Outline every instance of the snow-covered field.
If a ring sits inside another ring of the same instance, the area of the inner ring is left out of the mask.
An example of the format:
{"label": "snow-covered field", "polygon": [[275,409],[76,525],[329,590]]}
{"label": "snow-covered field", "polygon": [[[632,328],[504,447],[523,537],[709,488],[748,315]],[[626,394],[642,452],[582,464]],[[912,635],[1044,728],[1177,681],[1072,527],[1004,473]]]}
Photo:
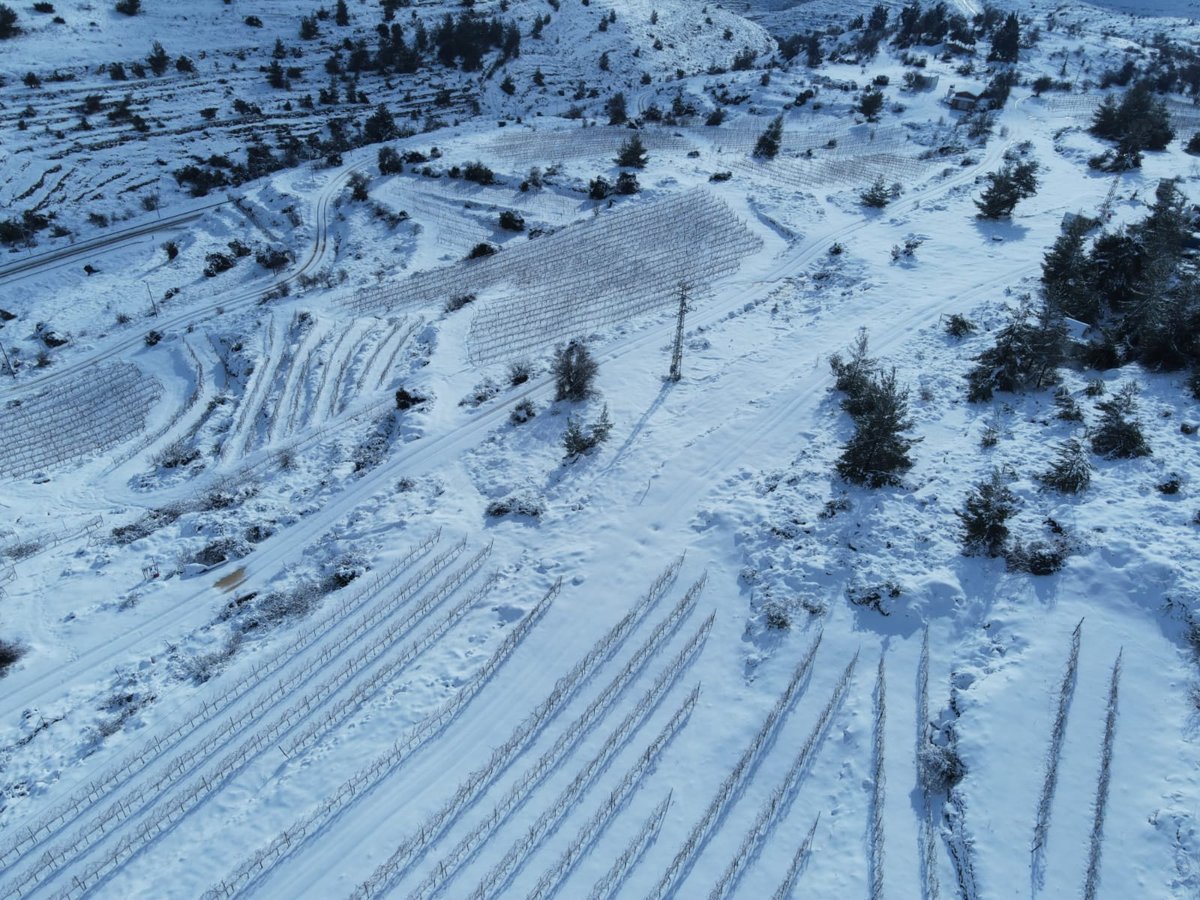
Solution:
{"label": "snow-covered field", "polygon": [[[1168,177],[1193,204],[1200,171],[1184,147],[1199,123],[1187,95],[1170,98],[1178,139],[1117,176],[1086,165],[1108,145],[1087,132],[1104,70],[1151,58],[1156,33],[1195,44],[1189,3],[1002,4],[1042,30],[1015,68],[1022,78],[985,136],[943,101],[948,89],[987,84],[986,40],[972,62],[920,46],[921,70],[885,43],[871,60],[767,65],[777,36],[870,10],[873,4],[746,4],[477,2],[476,10],[518,23],[522,53],[493,72],[432,65],[412,75],[330,74],[325,60],[377,43],[380,7],[351,1],[349,26],[322,17],[319,38],[297,40],[298,20],[318,5],[247,1],[193,11],[149,0],[138,17],[73,0],[44,13],[18,8],[25,34],[0,42],[0,217],[31,229],[0,253],[0,648],[16,658],[0,675],[0,897],[1044,897],[1179,898],[1200,896],[1200,783],[1196,763],[1200,409],[1182,371],[1062,365],[1060,385],[968,403],[966,375],[1022,300],[1041,291],[1042,260],[1068,214],[1101,216],[1110,230],[1143,220]],[[869,489],[839,478],[834,466],[854,430],[829,367],[865,329],[871,355],[907,389],[914,462],[895,485]],[[1037,576],[964,552],[958,511],[995,468],[1014,492],[1013,541],[1065,548],[1062,570]],[[1091,487],[1062,495],[1039,481],[1063,443],[1096,428],[1104,404],[1132,380],[1149,455],[1120,461],[1091,454]],[[1040,186],[1005,220],[975,217],[986,175],[1013,159],[1036,159]],[[291,136],[306,151],[273,171],[191,197],[182,164],[232,172],[259,143],[283,158]],[[587,398],[556,401],[552,356],[569,339],[584,339],[600,366]],[[614,164],[632,129],[608,124],[607,100],[621,90],[649,158],[642,170]],[[157,39],[172,57],[167,74],[113,80],[108,64],[143,59]],[[361,146],[351,140],[381,103],[412,133]],[[567,458],[563,432],[608,418],[612,432],[590,452]],[[397,8],[407,41],[460,5]],[[592,180],[636,173],[638,192],[592,200]],[[751,154],[774,115],[783,115],[782,151],[769,162]],[[284,41],[290,91],[266,82],[276,36]],[[853,109],[873,79],[887,98],[877,123]],[[300,96],[353,84],[366,98],[301,105]],[[877,177],[899,194],[880,210],[859,200]],[[683,291],[682,378],[668,378]],[[491,185],[452,176],[477,161],[495,171]],[[381,145],[404,157],[403,172],[380,174]],[[912,71],[939,78],[929,91],[901,87]],[[969,318],[973,333],[949,335],[951,316]],[[1038,74],[1068,82],[1035,96]]]}

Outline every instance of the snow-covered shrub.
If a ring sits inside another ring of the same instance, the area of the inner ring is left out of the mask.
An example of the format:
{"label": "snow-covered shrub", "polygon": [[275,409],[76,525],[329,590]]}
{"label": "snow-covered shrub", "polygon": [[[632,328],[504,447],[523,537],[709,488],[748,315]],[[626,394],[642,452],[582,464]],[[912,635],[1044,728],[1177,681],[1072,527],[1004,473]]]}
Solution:
{"label": "snow-covered shrub", "polygon": [[1078,404],[1065,386],[1061,386],[1055,391],[1054,402],[1057,410],[1056,416],[1059,420],[1074,422],[1083,422],[1083,414]]}
{"label": "snow-covered shrub", "polygon": [[367,175],[361,172],[352,172],[349,181],[351,199],[356,202],[367,202],[370,198],[369,193],[370,181]]}
{"label": "snow-covered shrub", "polygon": [[231,269],[236,265],[235,260],[231,255],[219,252],[214,252],[206,255],[206,265],[203,271],[204,277],[214,277],[221,273]]}
{"label": "snow-covered shrub", "polygon": [[771,600],[763,606],[764,621],[768,629],[780,631],[791,629],[791,620],[788,611],[782,604]]}
{"label": "snow-covered shrub", "polygon": [[358,473],[368,471],[381,463],[396,433],[397,423],[395,416],[390,414],[381,419],[373,430],[354,450],[354,471]]}
{"label": "snow-covered shrub", "polygon": [[1136,417],[1136,401],[1137,385],[1128,381],[1112,398],[1097,405],[1103,414],[1092,436],[1092,451],[1100,455],[1111,458],[1132,458],[1150,455],[1151,450],[1142,432],[1140,422]]}
{"label": "snow-covered shrub", "polygon": [[[221,671],[225,666],[236,654],[241,646],[243,638],[241,630],[234,630],[228,636],[224,644],[217,650],[210,653],[197,655],[185,663],[185,671],[188,677],[197,684],[201,684],[209,680]],[[231,601],[230,606],[234,606],[237,601]]]}
{"label": "snow-covered shrub", "polygon": [[445,306],[445,312],[450,313],[455,312],[475,301],[477,295],[468,293],[456,295],[447,300]]}
{"label": "snow-covered shrub", "polygon": [[213,541],[194,554],[190,561],[199,565],[209,568],[219,565],[232,559],[239,559],[249,554],[251,549],[247,542],[238,538],[230,537],[222,537]]}
{"label": "snow-covered shrub", "polygon": [[515,387],[527,382],[533,373],[533,367],[531,363],[525,360],[520,360],[510,364],[508,374],[510,384]]}
{"label": "snow-covered shrub", "polygon": [[0,638],[0,677],[6,675],[9,669],[24,656],[27,651],[26,647],[17,641],[13,640]]}
{"label": "snow-covered shrub", "polygon": [[1092,467],[1081,442],[1071,437],[1061,446],[1055,459],[1048,470],[1036,476],[1040,482],[1063,493],[1078,493],[1086,489],[1090,484]]}
{"label": "snow-covered shrub", "polygon": [[885,616],[890,615],[884,607],[884,599],[895,599],[901,596],[902,591],[900,585],[890,580],[879,584],[859,585],[853,585],[847,589],[846,594],[848,601],[853,605],[871,609]]}
{"label": "snow-covered shrub", "polygon": [[479,161],[473,161],[465,165],[463,169],[462,176],[465,180],[474,182],[483,185],[490,185],[495,183],[495,179],[494,172],[487,166]]}
{"label": "snow-covered shrub", "polygon": [[918,778],[923,790],[929,794],[944,794],[960,782],[966,774],[966,767],[954,746],[945,746],[926,740],[919,750],[917,756]]}
{"label": "snow-covered shrub", "polygon": [[536,408],[530,399],[526,398],[516,403],[510,413],[509,420],[512,424],[517,425],[524,424],[532,420],[536,415]]}
{"label": "snow-covered shrub", "polygon": [[638,193],[641,189],[640,184],[634,174],[629,172],[621,172],[618,176],[613,190],[618,195],[627,196]]}
{"label": "snow-covered shrub", "polygon": [[243,624],[243,630],[272,626],[292,619],[301,618],[309,614],[316,607],[322,592],[315,583],[306,581],[289,590],[275,591],[259,597]]}
{"label": "snow-covered shrub", "polygon": [[1026,545],[1018,540],[1005,553],[1006,567],[1011,571],[1018,571],[1038,576],[1045,576],[1053,574],[1061,570],[1069,553],[1069,547],[1063,539],[1052,542],[1041,540],[1035,540]]}
{"label": "snow-covered shrub", "polygon": [[199,449],[191,445],[183,438],[179,438],[166,446],[154,456],[153,461],[157,466],[168,469],[184,467],[195,461],[201,455]]}
{"label": "snow-covered shrub", "polygon": [[426,402],[427,398],[421,396],[401,387],[395,391],[395,401],[396,409],[402,411],[406,411]]}
{"label": "snow-covered shrub", "polygon": [[493,501],[486,507],[485,514],[490,517],[497,518],[509,515],[517,515],[537,519],[543,514],[544,508],[538,499],[527,494],[517,494],[501,499]]}
{"label": "snow-covered shrub", "polygon": [[378,167],[381,175],[399,174],[403,172],[403,162],[398,152],[392,147],[386,146],[379,149],[377,159]]}
{"label": "snow-covered shrub", "polygon": [[469,393],[460,401],[459,405],[476,408],[499,394],[500,386],[495,380],[486,376],[482,381],[475,385]]}

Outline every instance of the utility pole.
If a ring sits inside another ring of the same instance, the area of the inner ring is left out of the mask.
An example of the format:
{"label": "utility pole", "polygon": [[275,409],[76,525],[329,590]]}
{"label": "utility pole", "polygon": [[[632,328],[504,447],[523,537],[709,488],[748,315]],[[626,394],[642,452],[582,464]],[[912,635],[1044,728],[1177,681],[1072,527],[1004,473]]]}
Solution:
{"label": "utility pole", "polygon": [[1112,208],[1120,181],[1120,175],[1115,175],[1100,210],[1102,224],[1109,221],[1112,215]]}
{"label": "utility pole", "polygon": [[679,294],[679,304],[677,316],[676,331],[673,346],[669,377],[671,381],[676,382],[681,380],[681,367],[682,363],[684,328],[689,286],[686,282],[681,281],[678,286]]}
{"label": "utility pole", "polygon": [[157,317],[158,313],[157,307],[150,290],[148,284],[144,283],[152,309],[153,315]]}

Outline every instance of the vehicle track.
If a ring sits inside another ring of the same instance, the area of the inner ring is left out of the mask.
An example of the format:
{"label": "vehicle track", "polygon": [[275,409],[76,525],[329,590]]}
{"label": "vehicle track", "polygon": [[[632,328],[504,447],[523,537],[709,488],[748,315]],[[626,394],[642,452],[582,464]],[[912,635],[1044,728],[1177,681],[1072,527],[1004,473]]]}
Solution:
{"label": "vehicle track", "polygon": [[225,205],[228,199],[208,203],[198,208],[150,222],[110,232],[101,237],[83,241],[64,247],[33,254],[19,262],[0,267],[0,283],[33,274],[44,268],[84,256],[92,256],[142,237],[162,231],[174,231],[202,218],[212,210]]}

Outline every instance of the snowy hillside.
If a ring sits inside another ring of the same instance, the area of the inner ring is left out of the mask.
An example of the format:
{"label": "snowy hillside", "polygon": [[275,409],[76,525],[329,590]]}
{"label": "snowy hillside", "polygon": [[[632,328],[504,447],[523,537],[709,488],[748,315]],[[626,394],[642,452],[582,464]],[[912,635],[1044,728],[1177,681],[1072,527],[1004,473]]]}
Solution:
{"label": "snowy hillside", "polygon": [[1196,718],[1200,709],[1200,291],[1197,279],[1200,32],[1189,4],[974,4],[580,2],[166,4],[68,2],[0,7],[0,379],[0,897],[1021,897],[1188,898],[1200,893]]}

